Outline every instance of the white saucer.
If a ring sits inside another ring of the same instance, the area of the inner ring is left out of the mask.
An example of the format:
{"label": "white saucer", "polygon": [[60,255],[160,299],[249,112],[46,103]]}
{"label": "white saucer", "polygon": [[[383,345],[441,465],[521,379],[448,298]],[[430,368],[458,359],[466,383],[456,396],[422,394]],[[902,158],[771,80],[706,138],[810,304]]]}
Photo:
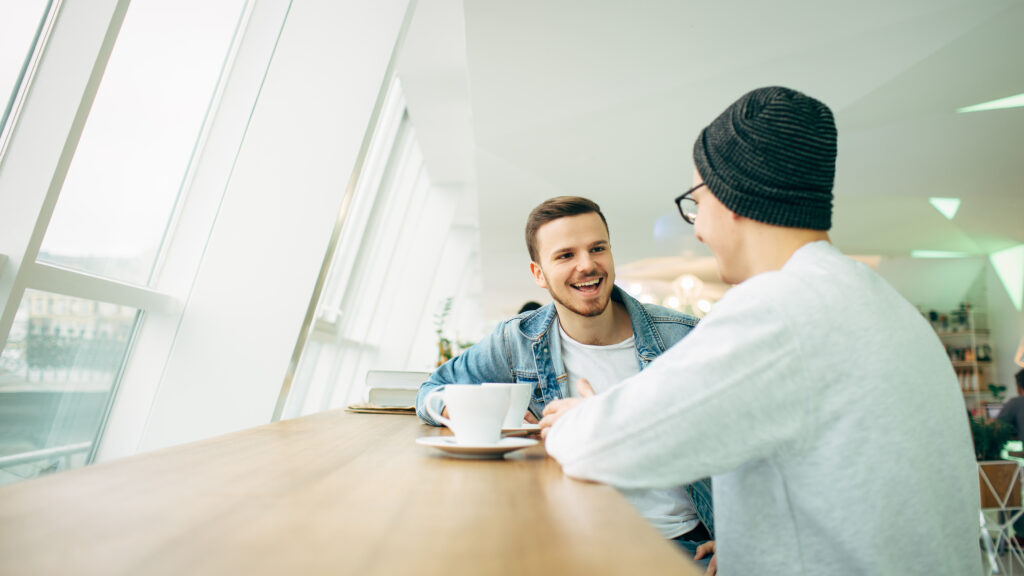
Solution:
{"label": "white saucer", "polygon": [[507,436],[519,436],[537,432],[540,430],[539,424],[526,422],[524,421],[519,427],[513,427],[503,428],[502,433]]}
{"label": "white saucer", "polygon": [[499,442],[491,444],[458,444],[452,436],[430,436],[416,439],[416,443],[437,448],[447,453],[466,458],[495,458],[500,457],[506,453],[538,444],[536,440],[521,438],[502,438]]}

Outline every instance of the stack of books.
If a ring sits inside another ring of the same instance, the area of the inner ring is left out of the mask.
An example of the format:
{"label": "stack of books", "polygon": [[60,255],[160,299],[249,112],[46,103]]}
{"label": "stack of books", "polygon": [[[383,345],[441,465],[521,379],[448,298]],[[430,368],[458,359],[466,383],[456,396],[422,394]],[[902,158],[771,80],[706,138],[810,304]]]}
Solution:
{"label": "stack of books", "polygon": [[354,412],[383,413],[415,413],[415,403],[420,384],[426,381],[430,376],[431,372],[380,370],[371,370],[367,372],[365,383],[366,393],[366,402],[349,405],[348,410]]}

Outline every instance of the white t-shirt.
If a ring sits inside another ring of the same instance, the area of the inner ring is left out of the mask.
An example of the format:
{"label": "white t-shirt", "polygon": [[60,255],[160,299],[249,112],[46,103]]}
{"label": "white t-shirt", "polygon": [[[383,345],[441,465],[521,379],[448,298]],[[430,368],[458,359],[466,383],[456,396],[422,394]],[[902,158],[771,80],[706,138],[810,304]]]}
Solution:
{"label": "white t-shirt", "polygon": [[[570,397],[580,397],[575,382],[580,378],[586,378],[596,393],[600,394],[639,372],[639,362],[637,358],[633,336],[619,343],[605,346],[587,345],[574,340],[559,325],[562,359],[569,381],[568,386]],[[663,536],[670,539],[686,533],[698,526],[699,519],[683,486],[666,489],[618,489],[640,514],[659,530]]]}
{"label": "white t-shirt", "polygon": [[562,346],[562,360],[568,376],[568,389],[570,397],[580,397],[576,383],[579,378],[586,378],[595,392],[601,394],[620,382],[638,373],[639,369],[635,346],[635,339],[633,335],[620,343],[603,346],[589,345],[573,340],[558,323]]}
{"label": "white t-shirt", "polygon": [[719,574],[855,575],[961,575],[979,573],[978,476],[963,398],[944,348],[922,315],[871,269],[842,255],[826,241],[803,245],[780,270],[760,274],[732,288],[691,333],[636,376],[563,415],[547,436],[546,449],[568,475],[631,488],[670,486],[713,475],[716,553]]}

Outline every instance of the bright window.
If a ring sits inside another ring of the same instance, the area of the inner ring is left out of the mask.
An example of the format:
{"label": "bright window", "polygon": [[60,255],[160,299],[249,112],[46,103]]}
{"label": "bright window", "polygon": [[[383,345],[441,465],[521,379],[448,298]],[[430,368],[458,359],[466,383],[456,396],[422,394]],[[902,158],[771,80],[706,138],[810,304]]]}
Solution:
{"label": "bright window", "polygon": [[38,260],[138,285],[148,284],[188,169],[245,2],[241,0],[136,0],[130,5],[59,198],[39,254]]}
{"label": "bright window", "polygon": [[[90,463],[94,459],[144,314],[151,321],[177,306],[175,296],[149,288],[164,249],[165,238],[189,186],[196,152],[202,148],[212,109],[224,81],[224,71],[247,7],[245,0],[206,2],[202,0],[135,0],[128,8],[45,233],[37,257],[30,247],[17,272],[26,285],[23,293],[11,291],[4,311],[16,310],[12,323],[0,327],[0,389],[0,485]],[[41,48],[40,71],[65,53],[50,44]],[[59,5],[65,23],[77,21],[67,14],[83,7],[64,3]],[[38,131],[19,133],[19,144],[40,136]]]}
{"label": "bright window", "polygon": [[[343,226],[324,290],[316,304],[316,317],[301,353],[281,417],[289,418],[365,400],[364,380],[368,369],[430,371],[435,367],[438,354],[435,316],[446,300],[455,301],[455,316],[478,317],[479,302],[469,295],[477,277],[476,228],[463,226],[456,217],[468,189],[432,185],[414,129],[406,112],[400,84],[396,79],[391,87]],[[478,335],[456,332],[451,325],[445,327],[458,342]]]}

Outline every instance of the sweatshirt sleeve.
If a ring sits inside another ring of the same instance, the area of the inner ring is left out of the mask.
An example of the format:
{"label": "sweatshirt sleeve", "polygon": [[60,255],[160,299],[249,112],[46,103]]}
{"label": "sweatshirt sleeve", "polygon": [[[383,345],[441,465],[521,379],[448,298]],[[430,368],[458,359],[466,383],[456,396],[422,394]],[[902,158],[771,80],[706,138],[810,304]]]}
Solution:
{"label": "sweatshirt sleeve", "polygon": [[735,287],[692,332],[643,371],[602,394],[590,398],[562,417],[552,428],[546,440],[547,452],[561,464],[566,475],[627,488],[660,488],[688,483],[700,478],[726,472],[746,462],[795,445],[807,412],[807,388],[799,343],[783,315],[768,300],[759,297],[756,282]]}

